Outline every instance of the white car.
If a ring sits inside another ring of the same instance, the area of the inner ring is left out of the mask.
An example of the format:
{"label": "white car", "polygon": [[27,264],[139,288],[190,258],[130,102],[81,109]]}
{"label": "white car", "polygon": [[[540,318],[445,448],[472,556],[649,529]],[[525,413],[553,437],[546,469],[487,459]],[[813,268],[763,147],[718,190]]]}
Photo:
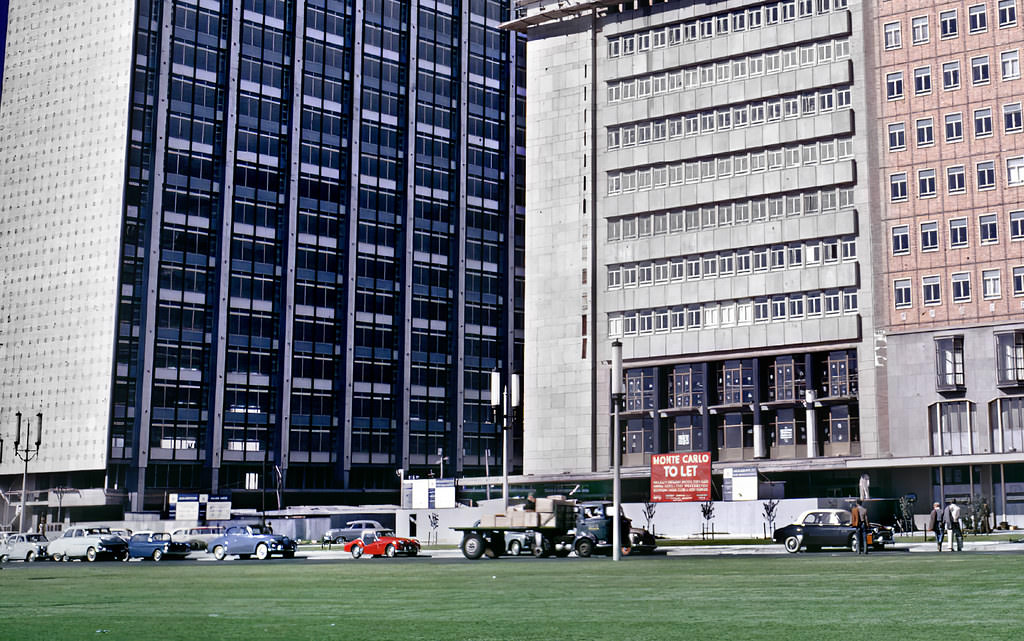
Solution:
{"label": "white car", "polygon": [[47,549],[48,554],[56,561],[69,561],[77,558],[92,562],[102,557],[108,557],[117,560],[123,560],[127,558],[128,550],[128,544],[126,540],[112,532],[108,527],[75,527],[66,530],[61,537],[50,542]]}
{"label": "white car", "polygon": [[46,559],[48,541],[44,535],[36,533],[26,533],[22,534],[14,534],[7,536],[5,542],[0,542],[0,562],[5,562],[13,560],[22,560],[29,562]]}

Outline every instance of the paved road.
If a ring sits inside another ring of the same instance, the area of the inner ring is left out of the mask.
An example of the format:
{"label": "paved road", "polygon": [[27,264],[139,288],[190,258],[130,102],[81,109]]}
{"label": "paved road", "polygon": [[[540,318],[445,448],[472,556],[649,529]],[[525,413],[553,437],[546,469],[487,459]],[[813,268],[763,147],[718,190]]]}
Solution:
{"label": "paved road", "polygon": [[[714,545],[692,546],[667,546],[659,548],[655,555],[666,557],[699,556],[787,555],[782,546],[777,544],[757,545]],[[311,547],[300,549],[295,560],[274,559],[269,562],[293,563],[298,562],[317,563],[355,560],[338,545],[330,549]],[[1014,543],[981,538],[964,540],[964,553],[1024,553],[1024,543]],[[415,563],[435,561],[449,562],[468,562],[457,548],[425,550],[421,556],[413,558],[397,558],[388,562],[410,562]],[[937,554],[935,542],[919,543],[900,542],[898,538],[896,544],[882,552],[872,553],[888,555],[915,553]],[[17,570],[55,566],[52,562],[25,563],[21,562],[9,562],[2,567],[7,570]],[[213,556],[202,551],[191,554],[184,563],[215,563]],[[802,555],[851,555],[849,550],[827,549],[820,552],[801,552]],[[524,562],[535,560],[527,554],[514,559],[505,556],[497,561]],[[61,566],[71,568],[85,562],[61,564]],[[230,563],[240,562],[236,557],[230,557],[223,562]],[[133,563],[153,563],[146,561],[134,560]],[[944,554],[950,554],[948,546],[943,549]],[[166,561],[165,563],[183,563],[179,561]],[[605,557],[595,556],[593,560],[599,560]],[[252,560],[243,562],[261,563]]]}

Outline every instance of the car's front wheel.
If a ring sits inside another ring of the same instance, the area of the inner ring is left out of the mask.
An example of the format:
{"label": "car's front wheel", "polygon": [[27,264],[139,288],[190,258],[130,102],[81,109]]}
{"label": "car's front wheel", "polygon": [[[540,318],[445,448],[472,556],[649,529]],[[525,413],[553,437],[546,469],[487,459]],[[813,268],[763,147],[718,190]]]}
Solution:
{"label": "car's front wheel", "polygon": [[359,559],[363,554],[363,545],[354,545],[351,549],[351,554],[354,559]]}
{"label": "car's front wheel", "polygon": [[0,564],[4,564],[8,562],[9,558],[10,557],[6,554],[2,554],[1,556],[0,554]]}
{"label": "car's front wheel", "polygon": [[513,556],[517,556],[520,555],[522,548],[521,542],[517,540],[510,541],[508,548],[509,554]]}
{"label": "car's front wheel", "polygon": [[388,544],[385,549],[385,556],[389,558],[393,558],[396,554],[396,547],[392,544]]}
{"label": "car's front wheel", "polygon": [[160,562],[163,557],[163,551],[159,549],[155,549],[152,554],[152,560],[155,562]]}
{"label": "car's front wheel", "polygon": [[793,535],[786,538],[784,544],[786,551],[790,553],[796,553],[800,550],[801,544],[801,539],[797,536]]}
{"label": "car's front wheel", "polygon": [[[37,555],[36,551],[29,551],[26,556],[25,561],[28,562],[33,562],[37,560]],[[6,556],[3,558],[6,559]]]}
{"label": "car's front wheel", "polygon": [[89,562],[95,562],[98,556],[97,550],[93,547],[90,546],[86,552],[85,559]]}
{"label": "car's front wheel", "polygon": [[265,543],[261,543],[257,545],[255,551],[255,555],[258,560],[266,560],[269,556],[269,548]]}
{"label": "car's front wheel", "polygon": [[856,533],[851,536],[849,542],[849,546],[854,553],[858,553],[860,551],[859,548],[860,546],[858,537]]}
{"label": "car's front wheel", "polygon": [[226,555],[226,551],[224,546],[218,545],[213,548],[213,554],[215,559],[219,561],[225,560]]}

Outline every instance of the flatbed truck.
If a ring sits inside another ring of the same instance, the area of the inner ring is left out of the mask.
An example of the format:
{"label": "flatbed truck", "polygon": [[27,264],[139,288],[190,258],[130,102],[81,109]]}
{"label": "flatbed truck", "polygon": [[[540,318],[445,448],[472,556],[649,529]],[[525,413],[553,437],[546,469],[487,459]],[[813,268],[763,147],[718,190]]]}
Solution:
{"label": "flatbed truck", "polygon": [[[588,557],[595,553],[611,553],[613,544],[613,504],[606,501],[580,502],[559,497],[537,498],[535,511],[514,509],[506,513],[486,515],[475,525],[451,528],[464,534],[460,547],[466,559],[476,560],[484,556],[495,559],[506,552],[506,535],[510,533],[524,533],[531,552],[536,557],[564,557],[575,551],[578,557]],[[620,521],[621,551],[625,556],[634,551],[652,551],[655,546],[654,538],[644,530],[632,529],[630,520],[620,510],[618,517]]]}

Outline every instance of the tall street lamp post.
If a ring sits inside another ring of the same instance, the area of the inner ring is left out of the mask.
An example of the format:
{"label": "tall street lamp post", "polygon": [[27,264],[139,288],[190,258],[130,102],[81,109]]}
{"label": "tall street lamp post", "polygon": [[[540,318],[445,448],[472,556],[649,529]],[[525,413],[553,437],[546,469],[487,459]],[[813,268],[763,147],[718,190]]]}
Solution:
{"label": "tall street lamp post", "polygon": [[28,463],[38,456],[41,442],[42,412],[37,413],[37,428],[36,439],[33,446],[29,444],[28,440],[30,436],[30,425],[26,423],[25,435],[26,439],[25,445],[21,448],[21,436],[22,412],[16,412],[16,431],[14,449],[16,456],[24,462],[20,517],[20,532],[26,532],[26,519],[27,477]]}
{"label": "tall street lamp post", "polygon": [[519,375],[513,373],[509,384],[503,387],[501,383],[501,373],[496,369],[491,372],[490,399],[495,423],[500,425],[502,430],[502,491],[505,511],[507,512],[509,497],[508,462],[509,437],[508,433],[511,428],[513,420],[513,414],[520,404]]}
{"label": "tall street lamp post", "polygon": [[619,514],[621,507],[621,442],[619,417],[620,407],[624,398],[623,381],[622,343],[616,339],[612,344],[611,398],[613,407],[613,520],[613,560],[618,562],[621,558],[621,530]]}

